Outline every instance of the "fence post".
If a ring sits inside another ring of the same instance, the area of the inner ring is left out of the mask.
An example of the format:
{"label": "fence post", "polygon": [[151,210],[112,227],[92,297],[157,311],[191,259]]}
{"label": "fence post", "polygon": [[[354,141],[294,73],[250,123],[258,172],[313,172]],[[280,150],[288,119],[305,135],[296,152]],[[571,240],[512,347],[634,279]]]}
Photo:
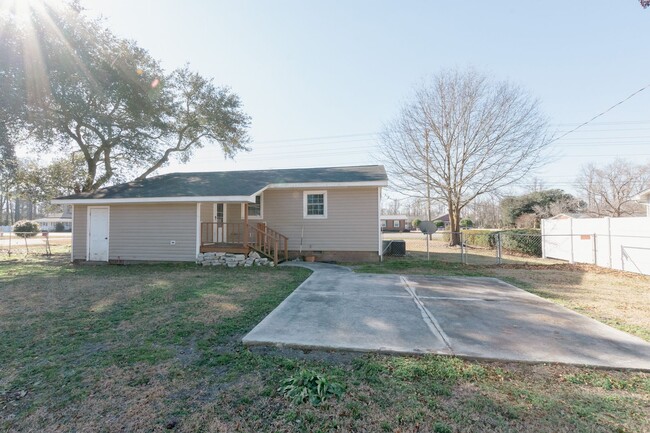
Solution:
{"label": "fence post", "polygon": [[594,265],[597,265],[597,236],[595,232],[593,235],[593,261]]}
{"label": "fence post", "polygon": [[[462,231],[459,236],[460,242],[460,248],[461,264],[465,264],[464,249],[464,244],[463,240]],[[452,240],[453,238],[453,232],[450,231],[450,234]]]}
{"label": "fence post", "polygon": [[502,262],[502,249],[501,238],[501,234],[499,231],[496,235],[497,244],[496,248],[497,258],[497,264],[501,264]]}
{"label": "fence post", "polygon": [[8,255],[11,256],[12,239],[12,233],[10,230],[9,235],[9,246]]}
{"label": "fence post", "polygon": [[612,249],[611,222],[611,218],[607,216],[607,229],[608,243],[608,247],[609,259],[608,257],[609,263],[609,268],[612,269],[613,267],[612,253]]}
{"label": "fence post", "polygon": [[573,236],[574,238],[573,227],[573,218],[569,218],[570,226],[570,258],[569,262],[570,264],[574,264],[575,263],[574,258],[574,241]]}
{"label": "fence post", "polygon": [[542,259],[546,259],[545,237],[545,219],[541,219],[541,235],[540,240],[541,238]]}

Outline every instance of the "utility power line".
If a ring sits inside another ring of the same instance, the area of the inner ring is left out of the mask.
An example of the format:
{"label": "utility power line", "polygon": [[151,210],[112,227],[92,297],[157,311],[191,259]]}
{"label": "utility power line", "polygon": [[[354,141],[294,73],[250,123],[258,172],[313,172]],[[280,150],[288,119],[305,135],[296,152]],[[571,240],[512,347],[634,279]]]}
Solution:
{"label": "utility power line", "polygon": [[553,143],[561,139],[583,127],[589,124],[596,119],[601,117],[609,112],[618,106],[624,103],[645,90],[650,87],[650,84],[645,85],[645,86],[634,92],[622,100],[613,105],[602,112],[565,133],[559,137],[552,140],[549,144]]}
{"label": "utility power line", "polygon": [[[348,138],[369,137],[365,140],[370,140],[375,138],[381,134],[380,132],[367,132],[365,133],[355,133],[335,135],[280,139],[272,140],[266,140],[254,141],[253,144],[275,144],[313,141],[328,140],[342,138]],[[608,125],[631,125],[650,124],[650,120],[648,121],[628,121],[606,122],[598,122],[590,123],[593,125],[607,126]],[[582,131],[586,132],[626,131],[650,130],[650,128],[631,128],[629,129],[612,129],[584,130]],[[584,125],[589,122],[585,122],[581,124],[575,123],[569,123],[551,124],[548,126],[562,126]],[[566,132],[566,134],[573,132],[580,128],[574,128]],[[349,140],[341,141],[342,142],[346,142]]]}

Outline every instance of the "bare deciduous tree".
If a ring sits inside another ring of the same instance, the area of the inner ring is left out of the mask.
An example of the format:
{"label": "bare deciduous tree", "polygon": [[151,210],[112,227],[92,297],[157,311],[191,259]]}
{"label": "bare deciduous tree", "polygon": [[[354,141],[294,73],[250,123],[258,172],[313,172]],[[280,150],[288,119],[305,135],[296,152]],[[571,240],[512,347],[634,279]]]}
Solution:
{"label": "bare deciduous tree", "polygon": [[643,190],[650,188],[650,165],[635,165],[623,159],[617,159],[602,167],[591,164],[584,166],[580,175],[577,180],[577,187],[587,203],[587,211],[594,216],[599,217],[607,216],[618,217],[633,215],[642,211],[643,207],[631,198]]}
{"label": "bare deciduous tree", "polygon": [[474,227],[489,228],[498,228],[501,224],[501,219],[499,203],[500,198],[496,195],[491,194],[477,199],[468,205],[465,215],[468,215],[474,223]]}
{"label": "bare deciduous tree", "polygon": [[[540,110],[538,101],[521,88],[510,83],[495,81],[473,70],[443,72],[418,88],[410,101],[404,105],[396,118],[386,126],[381,137],[381,150],[396,190],[403,194],[446,203],[450,217],[451,232],[460,231],[460,212],[477,197],[517,183],[524,178],[544,160],[540,154],[549,142],[547,135],[547,122]],[[459,236],[451,236],[452,245],[459,244]]]}

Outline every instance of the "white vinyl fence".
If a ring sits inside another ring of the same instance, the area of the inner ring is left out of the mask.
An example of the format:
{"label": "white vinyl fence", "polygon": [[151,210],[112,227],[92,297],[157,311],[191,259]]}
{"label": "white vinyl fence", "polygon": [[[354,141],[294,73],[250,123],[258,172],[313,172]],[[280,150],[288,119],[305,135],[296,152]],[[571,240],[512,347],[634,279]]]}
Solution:
{"label": "white vinyl fence", "polygon": [[574,263],[585,263],[615,269],[650,275],[650,217],[630,217],[628,218],[595,218],[573,219],[550,219],[542,220],[542,253],[544,258],[552,258],[564,260]]}

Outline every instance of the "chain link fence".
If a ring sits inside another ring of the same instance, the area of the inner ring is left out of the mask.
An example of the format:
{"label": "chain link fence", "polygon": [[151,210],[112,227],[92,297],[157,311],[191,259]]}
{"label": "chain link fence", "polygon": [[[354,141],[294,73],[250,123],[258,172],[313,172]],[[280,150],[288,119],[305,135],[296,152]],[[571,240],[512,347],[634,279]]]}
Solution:
{"label": "chain link fence", "polygon": [[10,232],[0,232],[0,260],[13,259],[28,256],[50,256],[54,254],[69,254],[71,249],[71,233],[58,233],[44,232],[40,233]]}
{"label": "chain link fence", "polygon": [[473,265],[520,264],[551,265],[565,263],[579,263],[632,272],[650,276],[650,236],[641,236],[602,234],[543,234],[536,230],[469,230],[456,233],[438,232],[432,235],[425,235],[420,232],[398,233],[383,233],[384,257],[407,257]]}
{"label": "chain link fence", "polygon": [[478,265],[513,264],[553,264],[562,263],[562,260],[544,258],[542,238],[540,234],[518,231],[470,230],[459,232],[438,232],[428,236],[419,232],[401,233],[383,233],[384,257],[408,257],[448,262]]}

